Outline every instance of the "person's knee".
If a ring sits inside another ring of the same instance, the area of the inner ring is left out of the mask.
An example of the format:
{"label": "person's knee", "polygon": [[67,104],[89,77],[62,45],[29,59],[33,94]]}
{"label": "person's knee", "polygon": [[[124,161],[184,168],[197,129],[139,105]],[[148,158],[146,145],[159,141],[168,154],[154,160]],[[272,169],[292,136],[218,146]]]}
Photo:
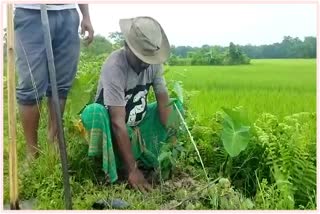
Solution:
{"label": "person's knee", "polygon": [[21,56],[17,63],[18,71],[18,82],[16,90],[16,95],[18,103],[22,105],[30,105],[37,104],[44,96],[48,86],[48,76],[46,72],[47,68],[45,63],[45,59],[41,56],[34,54],[29,54],[29,59],[28,61]]}
{"label": "person's knee", "polygon": [[38,75],[38,73],[43,72],[45,72],[45,69],[37,68],[41,70],[41,71],[30,72],[27,70],[20,71],[18,74],[18,84],[16,90],[16,94],[17,102],[22,105],[32,105],[36,104],[41,101],[41,100],[45,94],[45,93],[47,86],[47,76],[45,75]]}
{"label": "person's knee", "polygon": [[29,98],[23,97],[23,98],[17,95],[17,103],[22,106],[32,106],[39,105],[42,99],[42,97],[34,98]]}
{"label": "person's knee", "polygon": [[[71,86],[68,88],[63,88],[58,89],[58,98],[61,100],[66,100],[68,96],[69,91]],[[49,87],[48,88],[46,92],[46,96],[50,99],[52,99],[52,95],[51,86]]]}
{"label": "person's knee", "polygon": [[25,85],[21,85],[21,83],[18,88],[16,90],[16,98],[19,105],[25,105],[29,106],[32,105],[36,105],[40,103],[44,95],[43,92],[44,91],[43,86],[42,86],[39,84],[34,87],[31,88]]}

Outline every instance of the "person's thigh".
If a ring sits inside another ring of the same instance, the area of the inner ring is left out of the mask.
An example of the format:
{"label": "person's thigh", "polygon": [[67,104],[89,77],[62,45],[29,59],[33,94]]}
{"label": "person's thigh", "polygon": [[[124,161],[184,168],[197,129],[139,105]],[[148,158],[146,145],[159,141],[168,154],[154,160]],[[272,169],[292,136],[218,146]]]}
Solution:
{"label": "person's thigh", "polygon": [[18,82],[16,91],[18,103],[25,105],[29,105],[36,104],[44,96],[48,86],[48,72],[46,54],[40,15],[40,11],[27,9],[17,8],[15,11],[14,21],[15,35],[15,44],[16,60],[18,76]]}
{"label": "person's thigh", "polygon": [[[79,59],[80,45],[80,40],[78,32],[79,22],[79,17],[78,13],[76,9],[67,9],[69,10],[56,11],[51,15],[54,16],[49,18],[56,18],[56,28],[54,33],[53,46],[53,50],[56,73],[58,93],[60,98],[66,99],[69,91],[71,87],[77,71],[77,67]],[[47,93],[48,96],[51,96],[51,87],[49,86]]]}

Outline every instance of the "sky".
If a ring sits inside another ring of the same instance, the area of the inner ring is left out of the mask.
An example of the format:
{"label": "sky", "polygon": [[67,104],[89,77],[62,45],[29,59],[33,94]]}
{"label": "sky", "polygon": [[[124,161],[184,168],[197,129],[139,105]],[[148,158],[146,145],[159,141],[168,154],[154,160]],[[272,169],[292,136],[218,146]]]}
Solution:
{"label": "sky", "polygon": [[118,23],[120,18],[129,18],[137,16],[151,16],[159,21],[167,35],[171,45],[180,46],[180,45],[201,46],[205,44],[226,46],[231,42],[241,45],[250,44],[254,45],[269,44],[277,42],[281,42],[284,36],[298,37],[303,40],[304,36],[316,36],[317,31],[316,26],[316,21],[317,13],[315,4],[125,4],[90,4],[89,6],[92,23],[96,33],[107,37],[110,32],[120,31]]}
{"label": "sky", "polygon": [[256,45],[267,44],[271,44],[277,42],[281,42],[284,36],[288,35],[302,39],[306,36],[316,36],[316,5],[278,4],[268,4],[264,5],[260,4],[206,4],[193,5],[187,4],[133,5],[91,4],[90,9],[91,17],[96,33],[106,36],[113,31],[120,31],[118,24],[119,19],[145,15],[154,17],[163,27],[171,44],[177,46],[181,45],[200,46],[204,44],[215,45],[227,45],[231,42],[241,45],[250,44]]}

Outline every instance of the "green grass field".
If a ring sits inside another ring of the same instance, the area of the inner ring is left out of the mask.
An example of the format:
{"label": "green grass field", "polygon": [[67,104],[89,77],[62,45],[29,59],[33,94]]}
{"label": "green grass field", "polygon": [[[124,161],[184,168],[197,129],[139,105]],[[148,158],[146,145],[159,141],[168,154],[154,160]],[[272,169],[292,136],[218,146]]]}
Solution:
{"label": "green grass field", "polygon": [[189,108],[193,113],[201,116],[204,122],[222,107],[230,107],[242,106],[248,111],[249,117],[253,120],[263,112],[268,112],[281,117],[289,115],[294,113],[307,111],[312,112],[316,112],[316,61],[313,59],[309,60],[301,59],[270,59],[266,60],[252,60],[251,65],[231,66],[172,66],[166,75],[167,79],[181,80],[184,88],[191,95]]}
{"label": "green grass field", "polygon": [[[214,163],[206,161],[210,179],[215,180],[220,173],[217,169],[227,162],[228,158],[219,139],[213,135],[216,131],[210,127],[215,113],[223,107],[231,108],[241,106],[245,108],[252,123],[264,112],[268,112],[280,118],[300,112],[316,112],[316,59],[286,59],[284,60],[252,60],[250,65],[232,66],[171,66],[165,75],[168,82],[172,80],[182,81],[187,110],[197,119],[197,124],[193,124],[191,128],[196,142],[202,149],[201,155],[206,159],[212,159]],[[74,118],[78,119],[75,111],[67,107],[65,115],[65,132],[71,171],[71,184],[73,192],[74,209],[91,209],[92,203],[101,198],[122,198],[131,204],[130,209],[161,209],[171,207],[188,197],[192,197],[178,209],[249,209],[244,200],[239,195],[233,196],[232,200],[242,200],[239,206],[224,204],[220,196],[214,199],[206,193],[201,196],[194,197],[194,193],[198,192],[207,184],[193,148],[189,141],[184,141],[187,148],[185,157],[178,160],[175,178],[162,184],[154,187],[154,192],[147,194],[142,194],[136,191],[127,189],[124,183],[106,186],[101,181],[101,172],[87,156],[88,145],[73,125]],[[46,145],[47,118],[45,105],[43,105],[40,124],[39,139],[41,155],[32,166],[31,170],[26,170],[24,166],[25,145],[22,128],[17,113],[17,137],[19,166],[20,192],[21,199],[38,198],[36,209],[64,209],[61,167],[59,157],[51,154]],[[265,183],[264,178],[270,178],[270,170],[268,165],[255,160],[261,160],[262,155],[257,138],[253,138],[250,146],[233,162],[231,182],[236,186],[241,194],[247,191],[251,193],[244,196],[251,199],[256,209],[293,209],[284,203],[288,189],[282,189],[271,183]],[[305,163],[312,164],[316,161],[315,144],[316,140],[315,121],[305,118],[306,123],[301,123],[301,132],[297,133],[298,138],[290,138],[290,145],[295,145],[295,139],[302,139],[298,142],[305,143],[310,159],[304,158]],[[6,82],[4,82],[4,203],[9,201],[7,110]],[[87,101],[78,99],[84,97],[82,88],[70,97],[69,103],[75,103],[77,110]],[[306,199],[302,198],[306,201],[301,209],[315,209],[315,193]],[[97,63],[84,60],[80,62],[80,70],[89,71],[93,66],[97,67]],[[300,159],[294,156],[284,159],[280,153],[276,163],[285,167],[287,163],[282,160]],[[219,188],[212,190],[214,196],[221,194]],[[310,194],[315,188],[313,184],[306,183],[307,188],[311,186]],[[250,180],[250,186],[243,185],[244,180]],[[257,187],[256,183],[260,185],[260,192],[256,194]],[[289,140],[278,137],[285,144]],[[261,174],[253,175],[256,168]],[[295,186],[303,185],[290,180]],[[234,193],[228,187],[228,194]],[[88,82],[85,78],[81,82]]]}

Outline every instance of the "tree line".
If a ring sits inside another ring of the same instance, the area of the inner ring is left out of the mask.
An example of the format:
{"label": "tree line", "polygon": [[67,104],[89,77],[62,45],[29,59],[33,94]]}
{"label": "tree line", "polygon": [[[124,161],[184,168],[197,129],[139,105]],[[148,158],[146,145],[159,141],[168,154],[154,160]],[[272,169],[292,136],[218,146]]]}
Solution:
{"label": "tree line", "polygon": [[[303,41],[298,38],[294,38],[289,36],[285,36],[281,42],[268,45],[248,45],[238,46],[240,50],[250,58],[254,59],[271,58],[316,58],[316,37],[309,36],[305,37]],[[226,51],[229,47],[203,45],[202,47],[180,46],[174,47],[176,46],[171,46],[171,52],[172,54],[182,58],[187,58],[189,52],[193,52],[198,51],[201,49],[206,49],[210,48],[215,49],[220,52]]]}
{"label": "tree line", "polygon": [[[281,42],[268,45],[237,45],[231,42],[227,47],[215,45],[212,46],[208,45],[204,45],[200,47],[182,46],[171,46],[171,55],[167,63],[170,65],[226,65],[249,64],[251,59],[268,59],[273,58],[277,59],[286,58],[316,58],[316,37],[308,36],[310,37],[305,37],[303,41],[298,38],[294,38],[286,35]],[[117,49],[123,46],[124,38],[120,32],[111,32],[107,38],[97,34],[92,44],[88,47],[82,46],[81,51],[87,55],[93,55],[108,54]]]}
{"label": "tree line", "polygon": [[[250,64],[250,59],[279,58],[316,58],[316,37],[309,36],[302,39],[285,36],[281,42],[267,45],[235,45],[234,43],[230,42],[229,46],[208,45],[204,45],[200,47],[182,46],[171,46],[171,55],[167,63],[170,65],[222,65],[245,64]],[[103,54],[108,54],[117,49],[123,46],[124,38],[120,32],[111,32],[107,38],[101,35],[95,35],[93,42],[90,46],[86,46],[85,42],[81,41],[81,53],[90,56],[95,56]],[[5,57],[6,55],[6,29],[3,29],[3,51]]]}

